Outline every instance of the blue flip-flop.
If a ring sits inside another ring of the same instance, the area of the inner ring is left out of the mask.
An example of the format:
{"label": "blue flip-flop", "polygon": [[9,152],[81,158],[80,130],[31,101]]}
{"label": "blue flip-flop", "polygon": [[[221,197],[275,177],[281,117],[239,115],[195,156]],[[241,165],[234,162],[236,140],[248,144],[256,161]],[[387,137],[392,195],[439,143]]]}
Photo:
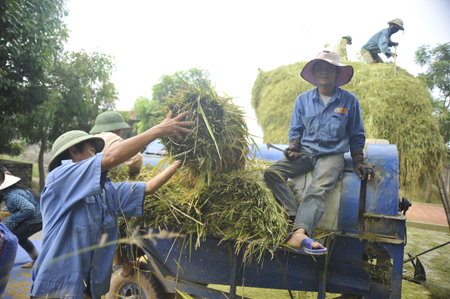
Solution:
{"label": "blue flip-flop", "polygon": [[325,247],[321,249],[316,249],[312,248],[311,243],[314,242],[318,242],[313,239],[308,237],[304,239],[303,239],[301,243],[301,247],[305,252],[310,254],[313,255],[323,255],[327,253],[327,248]]}

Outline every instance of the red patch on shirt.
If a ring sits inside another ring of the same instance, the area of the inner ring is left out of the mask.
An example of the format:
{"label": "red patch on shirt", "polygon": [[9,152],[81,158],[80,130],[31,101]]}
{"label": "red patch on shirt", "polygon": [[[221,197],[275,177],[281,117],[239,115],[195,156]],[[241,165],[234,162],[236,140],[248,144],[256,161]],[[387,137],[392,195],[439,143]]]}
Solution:
{"label": "red patch on shirt", "polygon": [[343,108],[340,107],[336,108],[334,110],[335,113],[346,114],[347,112],[347,108]]}

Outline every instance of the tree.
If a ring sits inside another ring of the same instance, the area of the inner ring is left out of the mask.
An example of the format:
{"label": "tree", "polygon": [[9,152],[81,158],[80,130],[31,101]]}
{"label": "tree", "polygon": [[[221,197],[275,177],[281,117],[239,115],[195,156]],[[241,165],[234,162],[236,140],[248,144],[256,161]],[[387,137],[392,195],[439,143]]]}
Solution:
{"label": "tree", "polygon": [[434,48],[432,48],[428,45],[421,46],[415,53],[415,62],[421,66],[428,66],[427,72],[418,74],[425,82],[431,92],[435,91],[439,93],[439,98],[435,99],[433,105],[436,110],[436,114],[439,124],[440,133],[443,137],[446,144],[449,144],[450,138],[450,113],[449,109],[450,103],[450,42],[444,44],[440,44]]}
{"label": "tree", "polygon": [[67,31],[62,19],[67,13],[65,6],[65,0],[2,0],[0,4],[0,122],[2,126],[2,133],[0,137],[0,152],[18,154],[13,151],[16,146],[12,140],[18,135],[17,128],[23,125],[27,120],[27,113],[43,102],[47,96],[46,79],[46,71],[57,53],[63,49],[63,43],[67,38]]}
{"label": "tree", "polygon": [[44,186],[44,173],[43,156],[45,152],[60,135],[70,130],[80,130],[89,131],[92,127],[96,116],[102,111],[114,108],[114,104],[117,99],[117,93],[114,85],[110,80],[114,67],[112,57],[98,53],[88,54],[84,52],[66,53],[58,60],[53,62],[49,70],[47,98],[30,113],[23,115],[26,119],[19,128],[20,135],[30,144],[40,143],[39,161],[40,185],[41,191]]}
{"label": "tree", "polygon": [[138,97],[135,102],[133,110],[135,111],[137,118],[141,120],[134,125],[139,134],[145,131],[158,123],[157,119],[162,115],[160,105],[164,98],[170,98],[177,90],[182,88],[184,83],[207,88],[211,83],[209,79],[209,72],[197,68],[193,68],[187,71],[182,71],[176,72],[172,75],[164,75],[160,77],[159,82],[152,87],[152,100],[144,97]]}

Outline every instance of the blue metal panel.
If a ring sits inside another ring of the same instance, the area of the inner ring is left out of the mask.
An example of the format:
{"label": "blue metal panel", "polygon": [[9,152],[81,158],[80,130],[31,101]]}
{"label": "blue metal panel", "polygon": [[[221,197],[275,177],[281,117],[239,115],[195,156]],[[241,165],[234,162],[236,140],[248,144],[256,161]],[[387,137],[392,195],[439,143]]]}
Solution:
{"label": "blue metal panel", "polygon": [[342,185],[341,190],[340,207],[339,222],[339,229],[344,232],[355,231],[357,227],[357,222],[359,203],[361,180],[356,174],[352,173],[344,173]]}
{"label": "blue metal panel", "polygon": [[375,178],[367,183],[366,204],[366,212],[372,214],[390,216],[397,216],[398,212],[399,192],[399,166],[398,153],[396,145],[387,145],[367,144],[368,161],[366,163],[374,168],[375,174]]}

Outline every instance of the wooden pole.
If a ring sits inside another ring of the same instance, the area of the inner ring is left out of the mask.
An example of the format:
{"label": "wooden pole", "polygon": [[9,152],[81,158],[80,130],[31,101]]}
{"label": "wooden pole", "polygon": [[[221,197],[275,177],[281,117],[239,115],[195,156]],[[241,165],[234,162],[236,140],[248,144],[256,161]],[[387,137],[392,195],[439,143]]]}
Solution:
{"label": "wooden pole", "polygon": [[394,54],[395,52],[394,63],[394,76],[397,76],[396,65],[396,52],[397,46],[394,46],[395,51]]}
{"label": "wooden pole", "polygon": [[443,180],[438,177],[437,179],[437,183],[439,190],[440,196],[443,203],[443,204],[447,219],[447,222],[450,228],[450,214],[449,207],[448,194],[446,189],[443,184]]}

